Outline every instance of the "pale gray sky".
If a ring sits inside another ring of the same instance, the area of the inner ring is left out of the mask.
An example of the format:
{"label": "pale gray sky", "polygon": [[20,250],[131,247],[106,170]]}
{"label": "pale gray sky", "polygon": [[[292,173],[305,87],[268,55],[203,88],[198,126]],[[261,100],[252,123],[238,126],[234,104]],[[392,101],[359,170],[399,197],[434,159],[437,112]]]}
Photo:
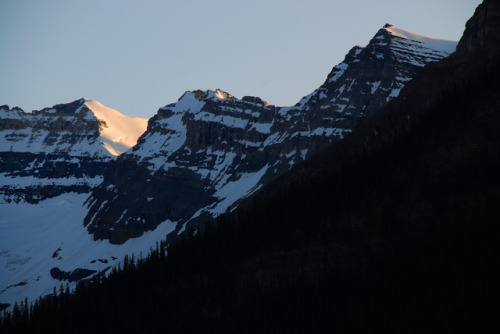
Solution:
{"label": "pale gray sky", "polygon": [[185,90],[220,88],[240,98],[245,95],[259,96],[271,103],[282,106],[294,104],[322,84],[332,67],[338,64],[353,45],[366,45],[372,36],[387,22],[400,28],[439,38],[457,40],[461,37],[466,23],[481,0],[305,0],[215,0],[211,1],[193,0],[76,0],[0,0],[0,104],[22,107],[26,112],[85,97],[96,100],[129,116],[152,117],[158,108],[176,101]]}

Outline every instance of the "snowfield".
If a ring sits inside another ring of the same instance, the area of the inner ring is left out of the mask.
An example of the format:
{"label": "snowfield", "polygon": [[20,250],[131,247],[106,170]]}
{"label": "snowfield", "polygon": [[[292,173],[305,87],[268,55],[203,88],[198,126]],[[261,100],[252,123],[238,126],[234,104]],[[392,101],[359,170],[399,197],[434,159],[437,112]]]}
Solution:
{"label": "snowfield", "polygon": [[147,118],[132,117],[126,116],[115,110],[105,106],[98,102],[98,101],[86,99],[85,105],[93,112],[96,118],[105,122],[106,126],[102,127],[100,131],[100,139],[105,147],[112,155],[117,156],[121,154],[132,147],[137,143],[137,139],[146,131],[148,122]]}
{"label": "snowfield", "polygon": [[[54,285],[58,290],[61,282],[51,277],[50,269],[56,267],[64,271],[72,271],[78,268],[102,271],[119,263],[126,254],[135,254],[137,258],[142,253],[145,257],[151,248],[155,246],[157,241],[164,239],[167,234],[174,230],[176,223],[167,221],[159,225],[157,229],[146,233],[141,237],[129,240],[121,245],[113,245],[106,241],[94,241],[82,223],[87,211],[85,204],[88,194],[67,193],[60,196],[42,201],[36,205],[28,204],[24,202],[17,204],[0,204],[0,275],[0,303],[10,303],[23,300],[26,296],[30,302],[42,296],[52,293]],[[75,288],[76,283],[72,282],[70,287]]]}

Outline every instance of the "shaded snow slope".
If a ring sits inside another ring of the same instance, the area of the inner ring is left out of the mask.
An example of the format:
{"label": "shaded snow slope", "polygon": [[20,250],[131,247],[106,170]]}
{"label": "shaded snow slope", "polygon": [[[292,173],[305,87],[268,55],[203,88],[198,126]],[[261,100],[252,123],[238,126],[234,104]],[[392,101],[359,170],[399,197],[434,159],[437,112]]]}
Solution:
{"label": "shaded snow slope", "polygon": [[126,254],[134,253],[137,257],[142,252],[145,256],[155,245],[156,241],[164,239],[166,234],[174,230],[175,224],[165,221],[154,231],[146,233],[139,238],[132,239],[121,245],[113,245],[106,241],[94,241],[92,236],[87,231],[82,222],[88,210],[85,204],[88,194],[66,193],[57,197],[41,201],[36,205],[25,203],[0,204],[0,303],[8,303],[12,304],[16,301],[20,301],[27,297],[30,302],[41,296],[52,293],[54,287],[59,288],[61,282],[53,278],[50,272],[53,267],[65,272],[71,272],[77,269],[86,270],[90,273],[107,270],[121,261]]}

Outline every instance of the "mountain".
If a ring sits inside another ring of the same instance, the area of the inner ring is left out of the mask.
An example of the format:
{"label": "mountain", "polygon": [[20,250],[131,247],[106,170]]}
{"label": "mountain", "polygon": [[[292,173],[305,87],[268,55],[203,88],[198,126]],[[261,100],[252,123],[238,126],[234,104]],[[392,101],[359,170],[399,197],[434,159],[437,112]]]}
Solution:
{"label": "mountain", "polygon": [[[56,281],[50,273],[51,268],[68,267],[75,269],[81,263],[94,261],[102,257],[106,250],[96,244],[84,229],[82,223],[87,210],[83,205],[91,190],[103,181],[103,173],[116,156],[133,146],[146,128],[148,119],[128,117],[93,100],[82,99],[66,104],[62,104],[27,114],[18,108],[0,107],[0,298],[0,302],[11,302],[28,296],[32,298],[49,293]],[[104,268],[105,262],[99,267],[89,268],[84,277]],[[123,257],[121,252],[115,255]]]}
{"label": "mountain", "polygon": [[257,97],[236,98],[223,90],[186,92],[177,102],[163,107],[150,121],[147,130],[133,149],[117,159],[115,167],[109,170],[100,186],[94,189],[90,200],[91,206],[84,223],[96,239],[108,239],[113,243],[120,243],[154,229],[163,222],[178,224],[168,239],[172,240],[187,227],[192,226],[197,229],[218,215],[237,206],[242,199],[252,194],[268,182],[328,144],[339,141],[362,121],[399,94],[402,87],[425,65],[448,56],[456,48],[456,42],[435,39],[400,29],[388,24],[379,30],[366,47],[354,47],[340,64],[334,67],[323,85],[291,107],[274,107]]}
{"label": "mountain", "polygon": [[123,270],[94,280],[90,285],[81,284],[74,295],[62,293],[39,302],[30,313],[21,308],[4,322],[4,329],[61,332],[217,332],[341,332],[367,333],[478,332],[498,332],[498,289],[497,256],[499,252],[500,150],[500,85],[497,79],[500,72],[500,2],[485,0],[475,11],[454,54],[444,60],[427,66],[401,90],[400,95],[359,125],[344,140],[329,145],[262,188],[249,205],[220,216],[215,224],[208,224],[203,232],[185,234],[184,238],[168,246],[166,255],[162,245],[156,248],[147,259],[137,262],[126,260]]}
{"label": "mountain", "polygon": [[0,201],[6,203],[23,201],[33,203],[68,192],[86,193],[102,182],[102,172],[109,161],[136,144],[137,139],[146,129],[147,119],[128,117],[93,100],[81,99],[71,103],[58,105],[28,114],[18,108],[0,107],[0,179]]}
{"label": "mountain", "polygon": [[219,89],[212,91],[188,91],[176,102],[161,108],[147,123],[147,128],[141,136],[147,120],[128,118],[96,102],[83,99],[30,114],[3,106],[1,115],[3,145],[0,183],[3,199],[0,209],[0,302],[10,304],[27,296],[30,300],[51,293],[54,285],[86,279],[100,272],[107,272],[127,254],[145,254],[168,234],[167,241],[172,243],[183,232],[192,228],[202,230],[206,222],[223,212],[234,210],[243,199],[255,193],[269,182],[326,145],[341,140],[361,122],[399,94],[402,86],[426,64],[446,57],[454,48],[455,42],[434,40],[387,25],[380,29],[365,48],[353,47],[342,63],[334,67],[323,85],[294,106],[286,107],[271,106],[259,97],[237,98]]}
{"label": "mountain", "polygon": [[[308,115],[315,117],[327,110],[337,112],[337,122],[351,128],[359,123],[359,118],[363,118],[372,114],[388,101],[397,96],[405,84],[414,77],[418,69],[431,62],[437,61],[453,53],[456,47],[456,42],[436,39],[394,27],[390,24],[386,24],[374,37],[365,48],[355,47],[349,52],[344,61],[335,67],[328,76],[324,84],[312,93],[304,97],[296,106],[296,111],[306,110]],[[338,114],[342,114],[346,118],[340,118]]]}
{"label": "mountain", "polygon": [[117,111],[107,107],[96,101],[87,99],[80,99],[68,104],[62,104],[27,114],[17,107],[11,109],[7,106],[0,107],[1,133],[3,139],[0,147],[1,151],[39,153],[65,153],[72,156],[106,157],[110,155],[117,156],[135,145],[139,136],[147,129],[147,119],[129,117],[121,114]]}

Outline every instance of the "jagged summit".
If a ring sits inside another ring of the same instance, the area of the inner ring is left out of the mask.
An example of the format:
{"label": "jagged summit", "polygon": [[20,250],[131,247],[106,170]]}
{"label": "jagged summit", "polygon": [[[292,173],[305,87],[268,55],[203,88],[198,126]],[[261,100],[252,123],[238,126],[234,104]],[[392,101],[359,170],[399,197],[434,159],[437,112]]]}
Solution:
{"label": "jagged summit", "polygon": [[428,63],[438,61],[450,55],[455,49],[457,42],[441,40],[404,30],[387,23],[384,27],[379,30],[365,47],[357,46],[353,47],[346,56],[344,61],[334,67],[327,77],[325,83],[312,93],[304,97],[293,107],[288,108],[292,113],[307,109],[311,113],[323,114],[328,111],[344,115],[342,122],[337,126],[353,128],[362,119],[377,111],[382,105],[398,95],[403,86],[414,77],[417,71]]}
{"label": "jagged summit", "polygon": [[220,89],[216,89],[214,90],[199,90],[187,91],[179,98],[177,102],[169,104],[159,109],[162,110],[180,111],[181,110],[194,112],[190,105],[198,105],[200,107],[205,103],[231,103],[233,102],[238,103],[240,102],[251,103],[264,106],[270,105],[264,100],[259,97],[251,96],[245,96],[240,99],[227,92]]}
{"label": "jagged summit", "polygon": [[199,90],[187,91],[178,99],[178,103],[179,102],[186,99],[205,100],[211,100],[215,101],[217,100],[236,99],[234,96],[220,89],[216,89],[214,90]]}
{"label": "jagged summit", "polygon": [[226,101],[241,101],[258,104],[265,106],[269,105],[267,102],[259,97],[251,96],[244,96],[241,100],[229,93],[220,89],[213,90],[201,90],[187,91],[178,99],[177,103],[173,103],[166,106],[160,109],[167,109],[172,106],[179,104],[179,102],[183,103],[187,101],[197,100],[198,101],[211,101],[215,102]]}
{"label": "jagged summit", "polygon": [[24,112],[21,108],[17,107],[10,108],[8,105],[4,105],[0,106],[0,129],[6,126],[8,126],[6,120],[11,119],[19,119],[24,113]]}
{"label": "jagged summit", "polygon": [[[241,99],[239,99],[227,92],[220,89],[214,90],[201,90],[187,91],[179,98],[177,102],[169,104],[159,109],[156,117],[160,120],[176,114],[180,117],[186,113],[193,115],[199,113],[202,109],[208,105],[217,104],[222,104],[227,105],[227,108],[231,108],[233,113],[237,113],[241,112],[240,108],[234,108],[235,104],[253,105],[261,107],[266,107],[270,105],[267,102],[259,97],[249,96],[245,96]],[[230,112],[229,109],[225,109],[225,112]]]}
{"label": "jagged summit", "polygon": [[242,101],[253,103],[258,105],[269,106],[269,104],[268,102],[264,100],[259,97],[251,96],[244,96],[243,98],[242,96]]}
{"label": "jagged summit", "polygon": [[17,106],[12,108],[11,109],[9,105],[1,105],[0,107],[0,111],[5,111],[3,112],[11,111],[15,111],[13,110],[19,111],[23,111],[23,109]]}
{"label": "jagged summit", "polygon": [[236,99],[234,96],[220,89],[216,89],[215,91],[209,90],[204,93],[205,96],[203,97],[206,99],[217,100],[221,100],[232,99],[230,100]]}
{"label": "jagged summit", "polygon": [[92,116],[87,114],[88,109],[84,108],[86,101],[91,101],[86,98],[81,98],[68,103],[58,104],[51,107],[47,107],[40,110],[33,110],[30,114],[36,115],[52,117],[67,116],[81,117]]}

